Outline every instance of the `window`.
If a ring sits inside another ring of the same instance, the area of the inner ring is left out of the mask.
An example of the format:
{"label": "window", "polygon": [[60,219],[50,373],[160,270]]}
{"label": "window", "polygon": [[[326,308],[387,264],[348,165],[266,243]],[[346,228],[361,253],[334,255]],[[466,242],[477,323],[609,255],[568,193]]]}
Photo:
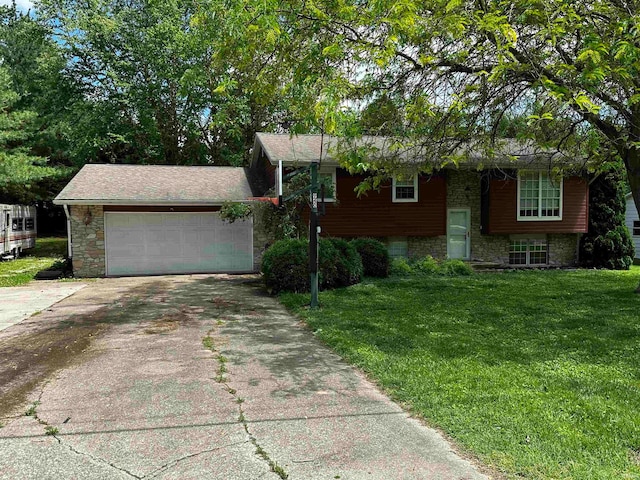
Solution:
{"label": "window", "polygon": [[640,221],[637,220],[633,222],[633,230],[632,234],[635,236],[640,236]]}
{"label": "window", "polygon": [[[336,197],[336,173],[335,169],[331,169],[333,171],[319,172],[318,176],[318,180],[320,185],[324,185],[325,189],[325,202],[334,202]],[[320,190],[319,192],[319,199],[320,197]]]}
{"label": "window", "polygon": [[414,176],[406,179],[399,179],[393,176],[392,187],[393,196],[392,201],[395,202],[418,202],[418,176]]}
{"label": "window", "polygon": [[556,179],[550,178],[548,174],[541,172],[520,172],[518,178],[518,220],[528,221],[543,220],[562,220],[562,179]]}
{"label": "window", "polygon": [[388,245],[388,253],[391,258],[406,258],[408,255],[408,243],[406,239],[399,239],[391,240],[390,238]]}
{"label": "window", "polygon": [[547,253],[547,243],[546,239],[512,239],[510,243],[509,254],[509,265],[546,265],[548,260]]}
{"label": "window", "polygon": [[34,230],[35,226],[35,223],[34,218],[28,218],[26,219],[25,220],[25,230]]}
{"label": "window", "polygon": [[12,230],[15,231],[22,231],[23,229],[23,223],[24,219],[22,218],[13,218],[12,221]]}

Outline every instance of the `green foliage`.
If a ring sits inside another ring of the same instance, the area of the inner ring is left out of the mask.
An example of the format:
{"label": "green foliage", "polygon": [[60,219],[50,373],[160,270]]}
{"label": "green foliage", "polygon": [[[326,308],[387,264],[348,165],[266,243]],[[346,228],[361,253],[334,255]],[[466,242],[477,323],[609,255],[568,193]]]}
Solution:
{"label": "green foliage", "polygon": [[286,239],[275,242],[263,253],[261,269],[265,282],[266,286],[272,293],[276,293],[284,291],[295,292],[304,292],[309,291],[310,285],[308,262],[308,242],[300,239]]}
{"label": "green foliage", "polygon": [[301,308],[308,300],[307,296],[288,294],[280,296],[283,302],[302,316],[317,335],[350,362],[360,367],[395,399],[434,426],[444,431],[460,448],[499,472],[494,477],[526,479],[609,480],[639,478],[640,470],[637,454],[640,401],[638,389],[640,330],[638,326],[639,295],[633,294],[640,268],[633,266],[631,271],[535,271],[504,273],[488,273],[471,277],[428,276],[409,278],[372,279],[351,288],[320,293],[322,309],[312,310]]}
{"label": "green foliage", "polygon": [[[284,239],[276,242],[265,251],[262,260],[262,271],[267,288],[273,293],[284,292],[306,292],[310,290],[309,251],[309,242],[304,239]],[[322,238],[319,243],[319,285],[322,290],[346,286],[359,282],[362,274],[362,265],[356,251],[344,240]]]}
{"label": "green foliage", "polygon": [[361,258],[363,266],[363,272],[364,276],[377,277],[387,277],[389,274],[390,260],[387,248],[382,242],[371,238],[355,238],[350,243],[354,246]]}
{"label": "green foliage", "polygon": [[393,259],[391,266],[391,275],[396,276],[414,276],[429,275],[452,276],[468,276],[474,274],[473,270],[468,264],[461,260],[457,259],[447,259],[439,261],[430,256],[422,258],[414,258],[412,259],[398,258]]}
{"label": "green foliage", "polygon": [[390,267],[390,274],[393,276],[402,276],[411,275],[414,271],[413,267],[409,263],[408,259],[401,257],[397,258],[393,258]]}
{"label": "green foliage", "polygon": [[328,240],[338,253],[336,259],[337,273],[335,283],[335,287],[349,286],[360,282],[363,274],[363,262],[355,246],[343,239],[337,238],[328,238]]}
{"label": "green foliage", "polygon": [[589,187],[589,225],[588,232],[581,237],[579,258],[583,266],[595,268],[620,269],[628,269],[633,261],[634,249],[630,234],[625,224],[625,215],[626,203],[624,193],[624,185],[617,170],[601,174]]}
{"label": "green foliage", "polygon": [[220,216],[225,222],[229,223],[233,223],[237,220],[243,220],[249,217],[252,213],[252,209],[250,205],[244,203],[238,202],[232,202],[228,201],[223,203],[220,210]]}

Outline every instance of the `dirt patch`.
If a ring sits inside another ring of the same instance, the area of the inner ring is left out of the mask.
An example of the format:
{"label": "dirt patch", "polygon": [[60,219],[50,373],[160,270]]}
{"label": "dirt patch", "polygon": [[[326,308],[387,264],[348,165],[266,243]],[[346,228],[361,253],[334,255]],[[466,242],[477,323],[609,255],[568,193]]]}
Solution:
{"label": "dirt patch", "polygon": [[30,392],[49,377],[56,371],[82,359],[93,342],[114,324],[126,321],[127,316],[126,307],[150,289],[157,290],[160,286],[156,283],[151,285],[145,285],[125,291],[118,301],[83,314],[66,317],[47,312],[40,328],[28,330],[21,334],[9,336],[0,342],[0,418],[13,414],[17,408],[25,403]]}

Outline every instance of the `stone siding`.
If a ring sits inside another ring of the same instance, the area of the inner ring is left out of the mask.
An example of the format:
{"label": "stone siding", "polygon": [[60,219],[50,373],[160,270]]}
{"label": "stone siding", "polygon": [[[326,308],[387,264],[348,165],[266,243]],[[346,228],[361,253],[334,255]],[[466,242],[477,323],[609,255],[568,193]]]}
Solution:
{"label": "stone siding", "polygon": [[547,236],[548,246],[548,257],[549,265],[558,266],[571,266],[577,264],[577,250],[579,234],[551,234]]}
{"label": "stone siding", "polygon": [[73,269],[75,277],[101,277],[105,275],[104,215],[102,206],[70,205],[72,244]]}

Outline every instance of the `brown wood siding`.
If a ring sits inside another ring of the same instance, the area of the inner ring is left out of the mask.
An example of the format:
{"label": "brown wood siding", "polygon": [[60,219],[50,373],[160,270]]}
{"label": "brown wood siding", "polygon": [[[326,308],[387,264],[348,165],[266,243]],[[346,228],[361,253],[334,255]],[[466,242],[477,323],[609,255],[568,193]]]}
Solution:
{"label": "brown wood siding", "polygon": [[220,206],[155,206],[133,205],[129,206],[125,205],[103,205],[103,212],[184,212],[215,212],[220,210]]}
{"label": "brown wood siding", "polygon": [[327,203],[326,215],[319,219],[323,235],[327,236],[342,237],[368,236],[375,237],[402,236],[437,236],[446,234],[446,182],[444,177],[421,177],[419,181],[418,202],[408,203],[392,203],[391,182],[381,187],[380,191],[370,191],[359,199],[353,189],[363,180],[363,176],[352,176],[338,168],[336,177],[338,204]]}
{"label": "brown wood siding", "polygon": [[517,221],[517,180],[513,179],[507,180],[492,179],[490,185],[488,234],[563,233],[586,233],[588,228],[588,184],[584,179],[577,177],[564,178],[563,187],[562,220],[558,221]]}

